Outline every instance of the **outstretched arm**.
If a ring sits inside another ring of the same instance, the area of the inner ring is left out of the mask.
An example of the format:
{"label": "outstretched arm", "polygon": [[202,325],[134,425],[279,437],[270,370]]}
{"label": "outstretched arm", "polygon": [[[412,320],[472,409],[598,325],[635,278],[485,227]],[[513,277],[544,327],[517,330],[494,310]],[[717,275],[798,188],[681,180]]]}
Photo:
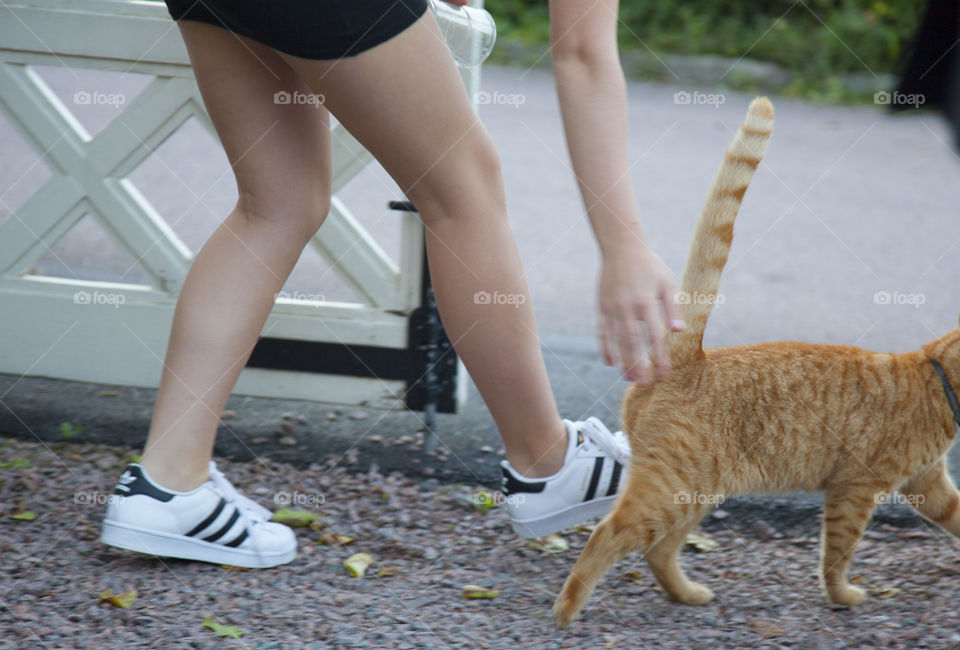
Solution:
{"label": "outstretched arm", "polygon": [[673,305],[673,287],[669,272],[646,243],[638,214],[627,161],[627,119],[626,86],[617,48],[618,0],[550,0],[551,42],[556,85],[568,148],[582,198],[602,254],[602,268],[598,291],[599,305],[598,331],[605,362],[612,365],[617,361],[612,350],[616,348],[627,379],[645,383],[640,322],[644,322],[658,373],[669,369],[664,323],[675,329],[682,328]]}

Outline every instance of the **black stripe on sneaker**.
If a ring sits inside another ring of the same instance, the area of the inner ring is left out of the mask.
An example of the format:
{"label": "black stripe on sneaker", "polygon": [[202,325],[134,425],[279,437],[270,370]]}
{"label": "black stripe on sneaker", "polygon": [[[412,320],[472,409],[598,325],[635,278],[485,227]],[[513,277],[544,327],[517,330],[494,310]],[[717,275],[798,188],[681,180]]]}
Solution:
{"label": "black stripe on sneaker", "polygon": [[226,504],[225,498],[221,498],[217,506],[212,513],[189,532],[185,535],[191,537],[196,535],[203,530],[212,524],[222,512]]}
{"label": "black stripe on sneaker", "polygon": [[599,456],[596,459],[589,485],[584,501],[585,502],[592,500],[594,498],[601,474],[602,474],[605,457]]}
{"label": "black stripe on sneaker", "polygon": [[234,508],[232,516],[230,518],[224,526],[214,533],[202,539],[205,541],[210,542],[216,541],[218,539],[230,530],[239,517],[239,509]]}
{"label": "black stripe on sneaker", "polygon": [[622,469],[622,465],[619,461],[615,463],[611,477],[608,491],[606,492],[606,496],[612,496],[616,494],[619,484],[620,477]]}
{"label": "black stripe on sneaker", "polygon": [[248,532],[246,527],[238,536],[229,542],[225,543],[223,546],[237,548],[248,536]]}

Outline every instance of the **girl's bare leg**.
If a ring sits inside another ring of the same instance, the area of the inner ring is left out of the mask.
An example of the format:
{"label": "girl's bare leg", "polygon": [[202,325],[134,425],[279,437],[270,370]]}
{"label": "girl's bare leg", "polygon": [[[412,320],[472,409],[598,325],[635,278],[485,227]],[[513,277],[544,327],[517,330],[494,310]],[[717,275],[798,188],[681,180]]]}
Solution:
{"label": "girl's bare leg", "polygon": [[159,484],[174,490],[189,490],[206,481],[220,415],[280,290],[302,250],[328,213],[330,168],[329,115],[324,107],[274,103],[274,92],[310,92],[298,75],[269,48],[203,23],[184,21],[180,26],[204,100],[236,176],[239,198],[235,208],[197,254],[180,294],[142,465]]}
{"label": "girl's bare leg", "polygon": [[[315,61],[280,54],[316,92],[324,95],[327,107],[361,143],[371,151],[416,206],[426,226],[429,263],[444,327],[481,393],[499,429],[510,464],[526,476],[546,476],[560,469],[566,450],[567,434],[560,420],[543,361],[524,272],[507,218],[498,156],[487,133],[474,112],[431,13],[394,38],[355,57],[334,61]],[[490,294],[490,304],[479,297]],[[496,296],[505,296],[498,305]]]}

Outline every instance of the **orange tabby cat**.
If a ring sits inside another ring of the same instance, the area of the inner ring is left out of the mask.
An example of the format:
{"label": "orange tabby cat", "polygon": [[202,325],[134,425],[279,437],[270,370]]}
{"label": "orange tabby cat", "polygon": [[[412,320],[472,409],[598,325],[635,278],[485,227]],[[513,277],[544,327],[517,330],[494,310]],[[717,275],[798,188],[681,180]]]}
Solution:
{"label": "orange tabby cat", "polygon": [[640,549],[667,596],[682,603],[703,604],[713,598],[711,590],[688,579],[678,564],[678,553],[685,539],[719,496],[804,490],[825,492],[821,570],[824,590],[833,602],[852,606],[864,600],[865,592],[849,583],[845,575],[854,550],[880,497],[898,489],[924,515],[960,538],[960,496],[945,468],[944,455],[953,441],[960,418],[950,385],[960,386],[960,329],[907,354],[882,354],[851,347],[782,342],[702,350],[703,333],[731,245],[734,219],[748,184],[765,151],[773,123],[773,109],[767,98],[754,99],[745,121],[725,157],[699,218],[683,279],[680,306],[689,328],[670,335],[671,372],[648,387],[631,386],[625,395],[622,416],[633,449],[628,483],[612,512],[597,526],[553,607],[557,624],[565,627],[578,614],[602,575],[625,554]]}

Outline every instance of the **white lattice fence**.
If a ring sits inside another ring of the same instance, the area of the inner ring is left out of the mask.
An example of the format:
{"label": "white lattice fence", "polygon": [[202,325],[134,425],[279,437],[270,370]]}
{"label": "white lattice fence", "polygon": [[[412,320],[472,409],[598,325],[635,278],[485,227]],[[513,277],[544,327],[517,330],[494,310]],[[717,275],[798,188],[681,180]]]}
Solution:
{"label": "white lattice fence", "polygon": [[[176,298],[194,255],[130,180],[131,173],[193,116],[212,133],[179,33],[162,3],[112,0],[23,0],[0,5],[0,109],[53,175],[0,225],[0,372],[149,387],[157,385]],[[334,265],[334,271],[363,301],[311,304],[280,298],[263,331],[273,340],[338,344],[399,351],[411,347],[409,317],[421,303],[422,261],[422,225],[413,213],[397,213],[402,222],[399,260],[393,260],[355,219],[337,193],[371,161],[371,156],[338,124],[333,130],[333,199],[331,213],[310,245]],[[31,266],[86,215],[91,216],[118,245],[133,256],[150,283],[140,284],[89,281],[30,273]],[[260,368],[245,368],[235,392],[242,394],[396,406],[407,384],[403,380],[344,374]],[[153,75],[153,81],[93,138],[31,66],[63,66]],[[467,87],[476,90],[479,73],[465,72]],[[460,379],[457,402],[462,401],[464,382]]]}

